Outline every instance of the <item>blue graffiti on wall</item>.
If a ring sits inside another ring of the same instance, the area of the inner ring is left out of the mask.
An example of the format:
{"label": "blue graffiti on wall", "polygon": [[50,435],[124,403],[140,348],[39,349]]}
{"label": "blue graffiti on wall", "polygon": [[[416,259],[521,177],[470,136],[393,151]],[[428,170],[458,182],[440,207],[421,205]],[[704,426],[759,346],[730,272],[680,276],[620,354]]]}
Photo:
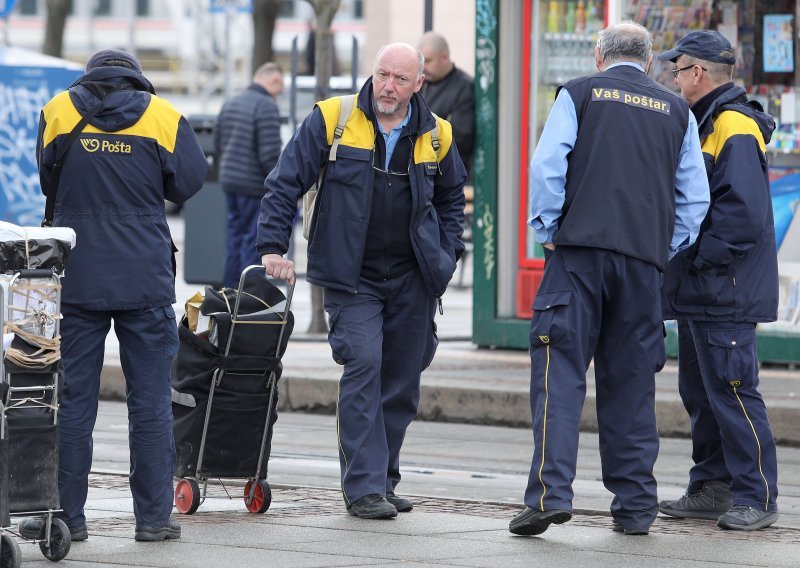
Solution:
{"label": "blue graffiti on wall", "polygon": [[44,209],[44,198],[41,193],[36,162],[36,142],[40,111],[50,98],[70,85],[81,73],[74,70],[42,67],[6,66],[0,64],[0,218],[24,226],[34,226],[40,223]]}

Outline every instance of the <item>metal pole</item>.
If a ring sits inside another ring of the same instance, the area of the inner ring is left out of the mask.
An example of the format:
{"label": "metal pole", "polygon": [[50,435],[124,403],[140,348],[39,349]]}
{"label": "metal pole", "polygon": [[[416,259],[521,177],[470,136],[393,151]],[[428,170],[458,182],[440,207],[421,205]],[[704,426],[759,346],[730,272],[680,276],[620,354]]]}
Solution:
{"label": "metal pole", "polygon": [[293,135],[297,129],[297,93],[298,95],[297,82],[298,52],[298,36],[295,36],[292,41],[291,48],[291,75],[289,109],[289,119]]}
{"label": "metal pole", "polygon": [[88,52],[92,54],[96,51],[95,46],[96,43],[95,38],[95,19],[97,8],[97,1],[93,0],[91,3],[89,13],[87,27]]}
{"label": "metal pole", "polygon": [[129,0],[128,5],[128,52],[134,55],[136,54],[135,27],[136,13],[136,0]]}
{"label": "metal pole", "polygon": [[425,32],[433,30],[433,0],[425,0],[424,30]]}
{"label": "metal pole", "polygon": [[233,14],[232,9],[228,8],[225,13],[225,56],[225,65],[224,78],[225,76],[224,93],[225,99],[228,99],[232,93],[232,83],[233,60],[231,44],[231,33]]}
{"label": "metal pole", "polygon": [[351,72],[351,92],[358,92],[358,87],[357,82],[359,61],[358,58],[358,47],[359,45],[357,37],[354,35],[352,39]]}

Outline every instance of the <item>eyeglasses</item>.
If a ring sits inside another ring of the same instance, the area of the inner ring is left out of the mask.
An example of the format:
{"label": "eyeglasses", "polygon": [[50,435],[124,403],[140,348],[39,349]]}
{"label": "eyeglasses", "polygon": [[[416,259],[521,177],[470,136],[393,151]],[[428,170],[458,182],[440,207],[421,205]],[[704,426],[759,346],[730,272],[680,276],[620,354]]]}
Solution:
{"label": "eyeglasses", "polygon": [[409,163],[405,172],[400,172],[382,168],[375,162],[377,153],[373,148],[372,155],[372,166],[375,171],[385,174],[393,176],[409,176],[411,167],[411,159],[414,155],[412,153],[409,158]]}
{"label": "eyeglasses", "polygon": [[703,71],[707,71],[707,69],[703,67],[698,64],[693,64],[682,68],[672,69],[671,72],[673,75],[675,79],[677,79],[680,72],[683,71],[690,69],[696,66],[700,67]]}

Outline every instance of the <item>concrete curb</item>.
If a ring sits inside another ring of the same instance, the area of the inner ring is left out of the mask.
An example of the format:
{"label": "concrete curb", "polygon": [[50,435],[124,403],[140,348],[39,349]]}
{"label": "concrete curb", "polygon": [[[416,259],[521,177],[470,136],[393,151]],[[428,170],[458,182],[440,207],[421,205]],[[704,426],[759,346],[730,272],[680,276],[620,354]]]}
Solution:
{"label": "concrete curb", "polygon": [[[529,428],[531,424],[529,399],[527,391],[474,388],[467,386],[451,386],[423,383],[418,418],[422,420]],[[281,378],[279,385],[279,410],[326,414],[335,414],[339,381],[329,378],[287,375]],[[680,400],[667,394],[656,398],[656,415],[660,434],[665,437],[690,437],[690,421]],[[781,445],[800,446],[800,428],[796,427],[800,417],[800,411],[796,408],[776,405],[767,401],[770,420],[776,440]],[[100,397],[105,400],[125,400],[125,383],[121,367],[107,364],[103,369]],[[581,431],[597,432],[596,400],[593,392],[587,392],[580,426]]]}

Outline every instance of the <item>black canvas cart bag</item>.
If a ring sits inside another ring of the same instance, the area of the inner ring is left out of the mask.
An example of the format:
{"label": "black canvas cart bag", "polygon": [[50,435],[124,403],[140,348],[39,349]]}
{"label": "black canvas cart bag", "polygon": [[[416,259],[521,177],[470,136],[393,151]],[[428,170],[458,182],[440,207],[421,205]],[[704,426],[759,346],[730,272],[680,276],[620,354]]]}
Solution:
{"label": "black canvas cart bag", "polygon": [[[211,384],[221,370],[225,373],[222,381],[215,387],[201,471],[205,477],[250,477],[257,468],[258,456],[269,404],[269,378],[273,371],[277,382],[281,373],[280,357],[275,356],[284,311],[258,316],[252,315],[285,302],[284,294],[262,275],[252,274],[245,280],[239,313],[229,355],[224,357],[224,349],[230,330],[231,313],[235,302],[235,290],[208,290],[200,311],[215,320],[218,330],[217,346],[189,329],[187,317],[183,318],[179,326],[179,350],[172,367],[174,435],[176,450],[176,477],[195,477]],[[261,469],[261,479],[265,478],[273,428],[277,415],[277,390],[272,405],[267,446]],[[278,355],[284,354],[293,326],[293,316],[290,312]],[[242,318],[255,323],[241,323]]]}

